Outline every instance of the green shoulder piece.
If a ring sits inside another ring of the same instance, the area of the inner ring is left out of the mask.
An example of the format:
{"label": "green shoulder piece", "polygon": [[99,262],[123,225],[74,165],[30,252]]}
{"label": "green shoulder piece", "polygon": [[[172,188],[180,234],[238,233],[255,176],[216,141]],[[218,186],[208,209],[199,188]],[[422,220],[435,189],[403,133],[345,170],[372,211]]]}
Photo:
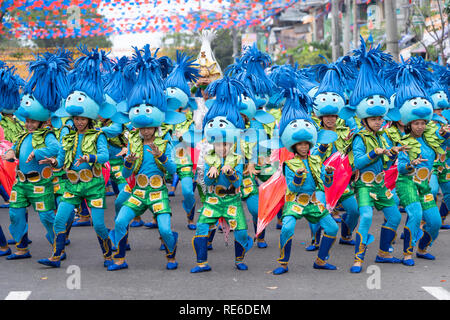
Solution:
{"label": "green shoulder piece", "polygon": [[396,126],[391,126],[388,128],[384,129],[385,132],[388,137],[392,142],[394,146],[398,145],[400,142],[402,138],[402,136],[400,132]]}
{"label": "green shoulder piece", "polygon": [[128,137],[130,153],[136,154],[137,155],[137,159],[135,163],[134,171],[136,174],[139,170],[143,160],[143,142],[140,136],[139,135],[139,130],[129,131],[129,135]]}
{"label": "green shoulder piece", "polygon": [[437,156],[445,153],[444,149],[440,146],[444,143],[444,140],[439,138],[437,135],[437,131],[439,130],[438,126],[433,122],[429,121],[423,134],[423,137],[426,143],[433,149]]}
{"label": "green shoulder piece", "polygon": [[243,140],[240,140],[240,146],[246,160],[251,160],[253,152],[253,148],[255,147],[257,143],[255,142],[250,143]]}
{"label": "green shoulder piece", "polygon": [[64,152],[65,150],[64,168],[66,169],[70,168],[71,164],[73,163],[78,146],[78,135],[76,131],[71,131],[63,137],[62,141],[62,145]]}
{"label": "green shoulder piece", "polygon": [[410,134],[406,134],[401,138],[400,143],[403,147],[405,145],[409,146],[408,155],[411,161],[417,158],[421,152],[420,143],[413,137]]}
{"label": "green shoulder piece", "polygon": [[5,141],[6,140],[12,142],[10,143],[14,143],[25,133],[25,129],[23,123],[16,118],[11,119],[7,116],[3,116],[1,120],[0,121],[0,125],[4,130]]}

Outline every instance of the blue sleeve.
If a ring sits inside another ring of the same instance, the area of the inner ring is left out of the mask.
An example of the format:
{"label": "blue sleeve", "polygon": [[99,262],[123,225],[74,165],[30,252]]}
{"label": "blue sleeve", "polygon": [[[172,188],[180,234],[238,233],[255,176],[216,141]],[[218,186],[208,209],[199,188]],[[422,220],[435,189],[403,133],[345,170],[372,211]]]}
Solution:
{"label": "blue sleeve", "polygon": [[109,159],[109,154],[106,136],[102,134],[100,134],[97,140],[97,154],[92,155],[94,154],[89,155],[89,163],[98,163],[102,164],[106,163]]}
{"label": "blue sleeve", "polygon": [[56,160],[57,160],[57,165],[54,167],[58,168],[58,169],[63,167],[65,158],[65,151],[63,147],[62,146],[59,150]]}
{"label": "blue sleeve", "polygon": [[47,157],[54,157],[58,155],[59,150],[61,146],[56,138],[54,134],[48,134],[45,138],[45,143],[46,147],[35,150],[34,149],[35,159],[38,161],[42,160]]}
{"label": "blue sleeve", "polygon": [[300,193],[301,191],[301,187],[305,179],[305,174],[302,175],[302,177],[297,176],[287,165],[285,166],[284,167],[284,173],[286,181],[287,186],[289,190],[296,193]]}
{"label": "blue sleeve", "polygon": [[448,132],[443,136],[442,137],[439,133],[439,130],[436,130],[436,136],[440,139],[444,140],[443,146],[444,145],[446,147],[450,147],[450,133]]}
{"label": "blue sleeve", "polygon": [[355,169],[362,169],[372,163],[373,160],[378,157],[373,150],[369,153],[366,153],[366,148],[361,137],[357,136],[356,135],[352,143],[354,158]]}
{"label": "blue sleeve", "polygon": [[334,172],[330,173],[330,174],[325,171],[325,167],[323,164],[321,172],[321,177],[324,183],[325,187],[329,188],[333,184],[333,180]]}
{"label": "blue sleeve", "polygon": [[68,127],[66,126],[64,126],[61,130],[59,140],[60,144],[62,144],[62,141],[65,135],[67,135],[70,131]]}
{"label": "blue sleeve", "polygon": [[171,174],[175,174],[176,172],[176,164],[174,160],[173,159],[173,149],[172,144],[168,142],[166,148],[165,153],[160,156],[157,158],[161,163],[166,170]]}
{"label": "blue sleeve", "polygon": [[315,155],[320,156],[322,160],[324,160],[326,152],[328,149],[329,145],[317,144],[311,149],[311,155]]}
{"label": "blue sleeve", "polygon": [[397,166],[399,174],[403,174],[403,175],[411,173],[413,170],[414,172],[414,167],[412,166],[408,155],[404,152],[400,152],[398,157],[398,161]]}
{"label": "blue sleeve", "polygon": [[118,124],[120,123],[113,122],[111,125],[107,126],[101,128],[101,130],[107,137],[108,138],[112,138],[117,136],[122,133],[122,124]]}
{"label": "blue sleeve", "polygon": [[204,177],[204,181],[207,186],[209,186],[214,185],[214,184],[217,180],[217,178],[213,179],[209,178],[207,174],[210,168],[210,166],[206,163],[205,162]]}
{"label": "blue sleeve", "polygon": [[243,164],[238,164],[235,168],[234,173],[228,176],[227,177],[229,181],[235,188],[239,188],[239,187],[241,184],[243,172]]}
{"label": "blue sleeve", "polygon": [[[125,179],[130,177],[133,173],[134,165],[136,164],[127,161],[125,157],[124,161],[124,165],[122,171],[122,175]],[[130,153],[130,149],[128,144],[128,151],[126,156],[128,156]]]}

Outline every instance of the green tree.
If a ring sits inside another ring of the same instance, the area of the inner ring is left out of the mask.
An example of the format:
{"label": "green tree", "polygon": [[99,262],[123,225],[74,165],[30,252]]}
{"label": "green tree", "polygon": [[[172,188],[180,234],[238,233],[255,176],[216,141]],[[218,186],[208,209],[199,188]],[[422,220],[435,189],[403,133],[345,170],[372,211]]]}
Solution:
{"label": "green tree", "polygon": [[320,55],[324,56],[328,61],[332,61],[332,55],[331,48],[329,40],[322,42],[313,42],[309,43],[303,40],[301,40],[296,48],[287,49],[286,53],[282,55],[277,59],[276,58],[275,63],[280,64],[290,63],[292,64],[297,62],[300,66],[305,66],[312,65],[325,62],[324,59],[319,56]]}

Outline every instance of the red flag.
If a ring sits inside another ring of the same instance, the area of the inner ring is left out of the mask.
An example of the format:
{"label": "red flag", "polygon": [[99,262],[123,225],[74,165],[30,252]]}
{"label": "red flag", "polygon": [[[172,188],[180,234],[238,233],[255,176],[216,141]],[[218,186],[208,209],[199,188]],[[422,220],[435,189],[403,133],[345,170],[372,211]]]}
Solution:
{"label": "red flag", "polygon": [[327,208],[330,212],[334,209],[338,201],[341,197],[345,190],[348,186],[351,178],[352,173],[352,169],[349,163],[348,155],[343,156],[340,152],[336,152],[329,157],[324,163],[325,166],[331,166],[335,168],[334,174],[333,183],[330,187],[324,187],[325,191],[326,200]]}

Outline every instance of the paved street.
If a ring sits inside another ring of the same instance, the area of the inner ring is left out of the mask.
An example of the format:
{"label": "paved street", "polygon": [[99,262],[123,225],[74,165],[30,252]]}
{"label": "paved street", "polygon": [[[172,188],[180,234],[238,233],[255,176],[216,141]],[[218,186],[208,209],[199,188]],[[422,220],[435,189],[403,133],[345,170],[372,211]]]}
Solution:
{"label": "paved street", "polygon": [[[127,254],[129,269],[108,273],[103,267],[103,260],[93,227],[72,228],[71,243],[67,248],[68,259],[63,262],[60,269],[51,269],[36,263],[38,259],[49,257],[51,248],[44,236],[44,231],[36,213],[31,210],[29,217],[29,235],[32,242],[31,247],[32,259],[7,261],[3,256],[0,260],[0,300],[8,297],[49,300],[56,299],[161,299],[165,300],[216,299],[244,300],[263,299],[287,300],[322,299],[408,299],[431,300],[448,298],[450,289],[450,258],[448,247],[450,240],[450,231],[442,230],[438,240],[430,252],[437,256],[436,262],[417,259],[415,268],[401,265],[385,265],[373,263],[378,248],[379,227],[383,219],[381,214],[375,214],[371,231],[376,237],[375,243],[367,251],[365,268],[361,274],[350,274],[349,269],[353,260],[353,247],[335,244],[332,250],[330,262],[338,267],[337,271],[314,270],[312,267],[316,254],[303,250],[309,242],[309,229],[306,220],[299,221],[297,225],[288,273],[280,276],[273,276],[270,271],[277,267],[279,230],[275,229],[275,220],[270,224],[266,233],[269,248],[259,249],[255,246],[245,259],[250,269],[245,272],[234,269],[234,248],[232,234],[228,247],[224,242],[223,234],[217,232],[214,244],[214,250],[209,252],[208,259],[213,271],[201,274],[190,274],[190,269],[196,264],[191,242],[194,231],[187,229],[185,215],[181,206],[181,188],[177,188],[177,198],[171,198],[173,213],[172,228],[180,233],[177,254],[179,269],[167,272],[164,252],[159,250],[160,244],[158,230],[143,227],[131,229],[129,238],[132,249]],[[9,223],[8,210],[0,208],[0,223],[9,239]],[[106,213],[107,227],[113,227],[113,197],[107,197],[108,209]],[[80,270],[80,289],[71,289],[71,278],[73,270]],[[400,258],[403,241],[396,239],[395,254]],[[146,222],[151,218],[148,212],[142,217]],[[399,230],[403,229],[404,217]]]}

